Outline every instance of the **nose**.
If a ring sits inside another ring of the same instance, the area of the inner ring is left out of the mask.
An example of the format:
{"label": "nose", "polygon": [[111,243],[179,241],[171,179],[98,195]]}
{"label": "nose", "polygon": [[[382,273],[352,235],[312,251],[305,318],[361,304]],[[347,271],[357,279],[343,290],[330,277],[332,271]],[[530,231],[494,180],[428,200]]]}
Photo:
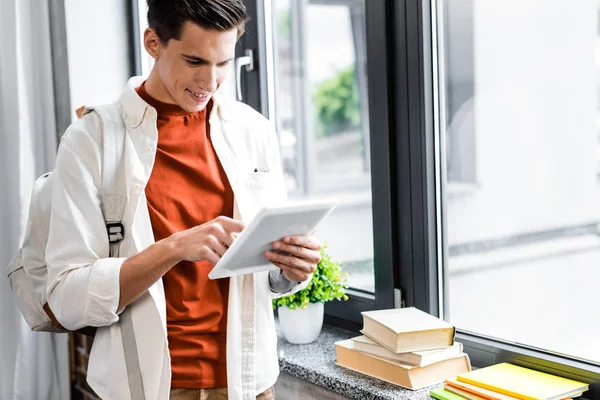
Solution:
{"label": "nose", "polygon": [[208,65],[204,67],[206,68],[202,68],[198,71],[198,75],[196,77],[196,82],[199,88],[204,91],[213,93],[217,88],[217,67],[212,65]]}

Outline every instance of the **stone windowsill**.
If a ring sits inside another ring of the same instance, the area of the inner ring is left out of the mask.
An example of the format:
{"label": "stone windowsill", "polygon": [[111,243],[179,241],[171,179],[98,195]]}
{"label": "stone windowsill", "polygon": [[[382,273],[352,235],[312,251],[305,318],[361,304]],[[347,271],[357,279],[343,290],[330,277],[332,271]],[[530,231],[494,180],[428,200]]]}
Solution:
{"label": "stone windowsill", "polygon": [[322,387],[352,399],[400,400],[404,399],[419,400],[431,399],[429,393],[431,389],[441,387],[441,384],[418,390],[410,390],[340,367],[336,365],[335,342],[357,336],[352,332],[330,326],[324,325],[319,338],[313,343],[305,345],[296,345],[288,343],[283,336],[277,323],[278,335],[278,351],[280,370],[293,376]]}

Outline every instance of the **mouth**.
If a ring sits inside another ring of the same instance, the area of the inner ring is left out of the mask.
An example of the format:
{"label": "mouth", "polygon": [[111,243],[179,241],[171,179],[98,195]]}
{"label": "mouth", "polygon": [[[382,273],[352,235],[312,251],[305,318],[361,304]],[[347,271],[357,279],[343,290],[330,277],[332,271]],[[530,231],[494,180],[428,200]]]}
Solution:
{"label": "mouth", "polygon": [[203,92],[194,92],[189,89],[186,89],[186,90],[193,100],[197,102],[203,102],[207,100],[209,98],[210,94],[211,93]]}

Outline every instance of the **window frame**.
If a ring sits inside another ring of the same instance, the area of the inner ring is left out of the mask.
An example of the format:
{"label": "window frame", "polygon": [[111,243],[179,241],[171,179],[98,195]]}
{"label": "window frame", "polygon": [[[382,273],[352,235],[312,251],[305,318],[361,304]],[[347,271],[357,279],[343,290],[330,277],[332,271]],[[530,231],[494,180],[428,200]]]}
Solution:
{"label": "window frame", "polygon": [[390,104],[388,80],[389,62],[387,47],[380,44],[387,42],[386,37],[387,22],[383,24],[388,18],[386,2],[379,0],[365,0],[365,7],[367,80],[369,123],[370,134],[372,213],[373,223],[375,294],[357,290],[349,290],[350,301],[342,302],[329,302],[325,304],[326,323],[343,327],[357,332],[362,326],[362,312],[377,309],[394,308],[397,276],[394,266],[399,264],[399,254],[394,243],[397,237],[396,217],[392,205],[396,202],[394,189],[395,175],[393,155],[389,151],[395,141],[390,126]]}

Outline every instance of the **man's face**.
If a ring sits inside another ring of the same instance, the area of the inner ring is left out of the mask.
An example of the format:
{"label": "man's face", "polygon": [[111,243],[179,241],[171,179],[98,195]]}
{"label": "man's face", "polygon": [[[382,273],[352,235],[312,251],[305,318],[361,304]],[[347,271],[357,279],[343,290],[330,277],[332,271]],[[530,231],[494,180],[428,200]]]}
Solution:
{"label": "man's face", "polygon": [[237,29],[224,32],[205,29],[194,23],[188,22],[183,25],[180,40],[171,39],[165,46],[157,44],[154,53],[149,49],[150,54],[157,60],[154,73],[158,72],[163,88],[160,100],[179,105],[183,109],[189,112],[201,111],[205,108],[214,93],[220,86],[226,77],[235,53],[235,46],[237,39]]}

